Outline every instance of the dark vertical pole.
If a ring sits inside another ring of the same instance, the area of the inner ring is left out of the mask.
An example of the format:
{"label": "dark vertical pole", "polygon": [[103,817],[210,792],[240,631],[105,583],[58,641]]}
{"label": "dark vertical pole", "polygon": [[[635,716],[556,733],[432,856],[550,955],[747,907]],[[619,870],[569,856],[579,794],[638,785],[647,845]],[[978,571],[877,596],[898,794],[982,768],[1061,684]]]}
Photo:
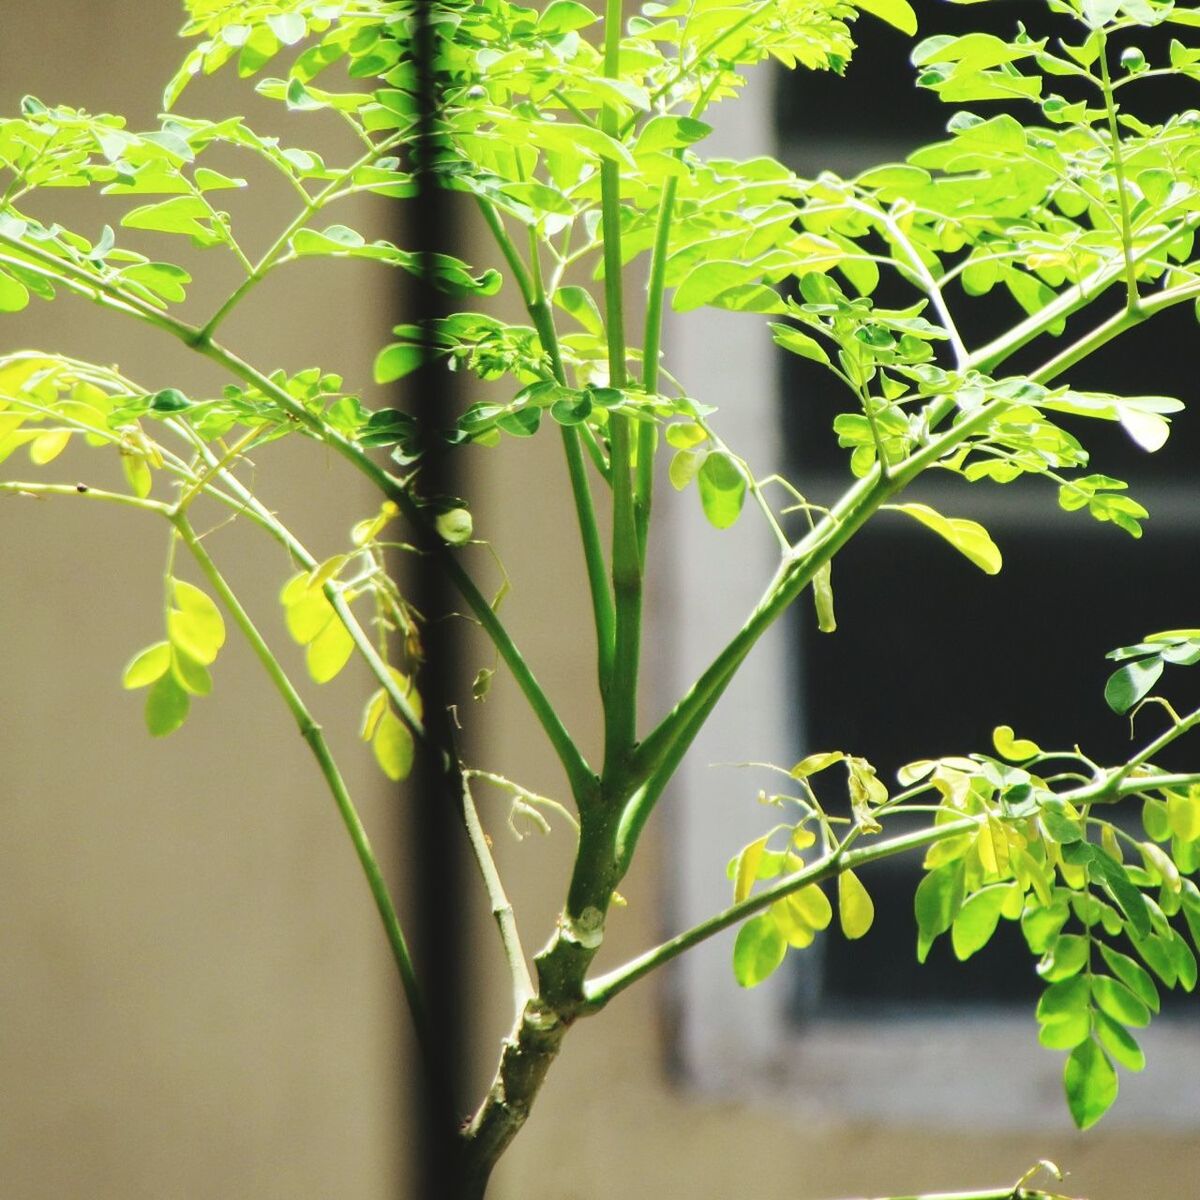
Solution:
{"label": "dark vertical pole", "polygon": [[[424,436],[416,488],[429,514],[426,555],[417,560],[410,588],[415,606],[423,616],[424,665],[420,676],[430,744],[419,754],[413,784],[414,844],[406,857],[412,863],[416,921],[417,965],[425,990],[431,1034],[436,1043],[440,1074],[432,1081],[413,1071],[415,1109],[412,1200],[457,1200],[457,1125],[465,1114],[462,1097],[465,1037],[463,992],[465,952],[462,906],[464,840],[456,823],[458,779],[451,722],[462,658],[454,613],[456,599],[440,559],[432,524],[440,502],[457,494],[454,466],[442,434],[456,416],[453,375],[432,360],[427,334],[425,364],[412,377],[411,405]],[[417,323],[430,332],[434,321],[448,313],[445,296],[432,286],[433,255],[456,248],[457,232],[449,193],[439,188],[436,174],[439,140],[438,28],[434,20],[438,0],[416,0],[412,33],[419,115],[410,157],[418,188],[410,209],[409,244],[424,262],[414,282],[411,306]]]}

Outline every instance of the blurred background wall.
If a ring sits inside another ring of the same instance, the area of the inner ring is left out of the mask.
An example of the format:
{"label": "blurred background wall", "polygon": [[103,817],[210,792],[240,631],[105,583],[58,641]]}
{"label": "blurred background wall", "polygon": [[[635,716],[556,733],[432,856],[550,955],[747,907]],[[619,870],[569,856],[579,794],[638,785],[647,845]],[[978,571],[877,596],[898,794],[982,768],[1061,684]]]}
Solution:
{"label": "blurred background wall", "polygon": [[[93,505],[0,499],[0,1196],[5,1200],[389,1199],[404,1194],[405,1098],[414,1060],[386,945],[346,839],[300,741],[254,662],[233,635],[217,666],[216,691],[166,743],[145,737],[139,699],[119,691],[120,667],[136,649],[158,638],[165,532],[146,517]],[[1012,1181],[1041,1156],[1071,1168],[1068,1192],[1103,1200],[1192,1196],[1198,1141],[1187,1119],[1164,1131],[1116,1115],[1088,1138],[1037,1120],[940,1122],[826,1104],[838,1066],[812,1068],[814,1041],[778,1045],[779,1070],[767,1072],[789,984],[735,997],[722,938],[685,970],[640,986],[573,1032],[530,1123],[499,1172],[494,1192],[502,1200],[725,1199],[797,1200]],[[573,638],[573,615],[586,612],[557,445],[547,436],[471,458],[470,494],[504,500],[480,528],[501,550],[515,586],[505,615],[573,729],[595,728],[591,651]],[[23,94],[152,121],[162,84],[180,55],[175,1],[0,0],[0,112],[12,112]],[[654,829],[602,959],[611,965],[722,900],[724,858],[759,826],[749,784],[713,783],[701,768],[725,752],[708,746]],[[385,338],[396,281],[339,263],[325,284],[294,266],[228,327],[228,340],[267,367],[321,365],[366,386],[373,352]],[[657,548],[656,616],[647,652],[651,710],[692,673],[704,631],[728,626],[727,592],[758,569],[754,545],[741,565],[709,537],[687,496]],[[41,347],[120,366],[148,387],[216,388],[226,381],[157,336],[67,298],[3,319],[0,348]],[[265,450],[262,483],[318,555],[333,553],[375,502],[346,471],[307,444]],[[355,747],[354,726],[366,681],[350,671],[313,700],[345,765],[382,859],[403,895],[406,809]],[[550,928],[569,857],[568,830],[516,843],[505,834],[503,799],[479,797],[531,951]],[[560,779],[510,684],[500,674],[488,700],[467,714],[479,762],[558,795]],[[692,325],[673,332],[693,379],[735,388],[744,405],[729,418],[768,453],[774,436],[772,377]],[[473,1085],[485,1087],[507,1019],[507,991],[482,892],[473,882]],[[221,559],[280,650],[299,669],[274,610],[287,562],[248,531],[220,532]],[[282,116],[226,73],[189,91],[182,112],[246,112],[264,129],[281,129]],[[290,200],[266,188],[228,201],[239,227],[260,245],[291,211]],[[234,278],[212,251],[196,256],[195,314],[211,309]],[[727,133],[742,153],[771,139],[765,95]],[[55,214],[93,234],[102,222],[86,198],[54,197]],[[749,1069],[712,1075],[702,1052],[717,1039]],[[102,471],[86,455],[64,461],[59,476],[101,481]],[[798,739],[783,718],[762,735],[783,756]],[[725,713],[762,729],[752,690]],[[363,208],[347,223],[387,233],[387,214]],[[987,1079],[992,1064],[966,1047],[960,1071]],[[306,144],[338,132],[307,122],[292,136]]]}

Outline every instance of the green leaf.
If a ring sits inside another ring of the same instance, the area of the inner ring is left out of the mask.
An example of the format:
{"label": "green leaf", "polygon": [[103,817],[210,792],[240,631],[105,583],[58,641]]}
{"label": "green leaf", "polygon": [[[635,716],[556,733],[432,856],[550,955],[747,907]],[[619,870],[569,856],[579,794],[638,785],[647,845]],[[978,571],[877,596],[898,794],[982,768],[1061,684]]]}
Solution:
{"label": "green leaf", "polygon": [[874,920],[874,904],[867,890],[852,871],[846,870],[838,875],[838,893],[839,919],[843,934],[849,941],[863,937],[870,929]]}
{"label": "green leaf", "polygon": [[585,288],[577,286],[566,286],[558,289],[554,296],[554,302],[578,321],[586,331],[598,337],[603,336],[604,328],[600,311],[595,300]]}
{"label": "green leaf", "polygon": [[733,953],[733,966],[735,978],[739,985],[746,988],[757,986],[772,974],[782,962],[786,952],[787,944],[775,921],[766,913],[750,918],[738,932]]}
{"label": "green leaf", "polygon": [[926,505],[917,502],[892,506],[897,510],[906,513],[941,536],[987,574],[996,574],[1001,570],[1002,558],[999,550],[984,527],[975,521],[963,518],[948,518]]}
{"label": "green leaf", "polygon": [[1108,976],[1096,975],[1092,979],[1092,994],[1099,1008],[1111,1017],[1125,1025],[1144,1027],[1150,1023],[1150,1013],[1148,1007],[1122,983]]}
{"label": "green leaf", "polygon": [[831,361],[823,347],[812,337],[782,323],[772,323],[770,326],[775,342],[792,353],[818,363],[828,365]]}
{"label": "green leaf", "polygon": [[916,35],[918,25],[917,16],[908,0],[854,0],[855,6],[864,12],[869,13],[895,27],[908,36]]}
{"label": "green leaf", "polygon": [[1076,976],[1088,963],[1090,942],[1088,938],[1080,935],[1066,934],[1057,938],[1037,968],[1038,974],[1049,982],[1056,982]]}
{"label": "green leaf", "polygon": [[1072,1013],[1063,1020],[1043,1024],[1039,1027],[1038,1040],[1041,1045],[1049,1049],[1060,1050],[1070,1050],[1084,1042],[1091,1035],[1092,1025],[1092,1014],[1085,1008]]}
{"label": "green leaf", "polygon": [[1125,713],[1148,693],[1162,674],[1164,665],[1162,658],[1154,657],[1127,663],[1111,675],[1105,684],[1104,697],[1110,708],[1119,715]]}
{"label": "green leaf", "polygon": [[1109,967],[1151,1012],[1158,1012],[1160,1007],[1160,998],[1156,987],[1150,975],[1136,961],[1102,943],[1100,947],[1102,955]]}
{"label": "green leaf", "polygon": [[389,707],[385,707],[378,719],[372,741],[372,748],[378,763],[387,777],[395,782],[407,777],[411,769],[414,756],[414,742],[411,732]]}
{"label": "green leaf", "polygon": [[597,14],[577,0],[552,0],[538,18],[537,25],[540,33],[549,34],[561,34],[589,26],[598,20]]}
{"label": "green leaf", "polygon": [[951,938],[954,954],[961,961],[966,960],[985,946],[995,932],[1000,916],[1002,906],[1009,890],[1008,885],[993,885],[973,894],[966,899],[952,921]]}
{"label": "green leaf", "polygon": [[1039,1024],[1048,1025],[1074,1020],[1079,1013],[1087,1014],[1090,992],[1087,977],[1080,975],[1053,984],[1045,990],[1039,1000],[1036,1011],[1036,1017]]}
{"label": "green leaf", "polygon": [[950,928],[962,904],[963,884],[963,863],[959,861],[938,867],[928,873],[919,884],[914,897],[914,909],[919,931],[917,953],[918,960],[923,963],[935,938]]}
{"label": "green leaf", "polygon": [[189,695],[169,672],[163,674],[154,684],[148,693],[145,708],[145,723],[150,734],[155,737],[162,737],[170,734],[180,727],[186,719],[190,705]]}
{"label": "green leaf", "polygon": [[211,694],[212,688],[212,678],[206,667],[195,661],[185,653],[173,647],[171,655],[171,670],[177,683],[189,694],[203,696]]}
{"label": "green leaf", "polygon": [[1045,907],[1041,906],[1027,907],[1021,918],[1022,932],[1031,951],[1036,954],[1044,954],[1057,936],[1069,917],[1069,909],[1065,903],[1056,903]]}
{"label": "green leaf", "polygon": [[742,510],[747,490],[747,481],[741,467],[726,451],[715,451],[707,455],[697,474],[697,484],[704,513],[711,524],[718,529],[729,528],[736,522]]}
{"label": "green leaf", "polygon": [[170,644],[166,641],[160,641],[139,652],[127,665],[122,675],[122,684],[124,688],[132,690],[148,686],[164,675],[170,666],[171,651]]}
{"label": "green leaf", "polygon": [[207,225],[212,219],[212,213],[206,202],[197,196],[184,195],[132,209],[122,217],[121,224],[126,227],[144,230],[187,235],[202,245],[213,245],[223,239]]}
{"label": "green leaf", "polygon": [[1074,1049],[1068,1059],[1064,1071],[1064,1084],[1069,1110],[1078,1128],[1084,1130],[1092,1126],[1107,1112],[1117,1098],[1118,1080],[1112,1064],[1098,1044],[1089,1038]]}
{"label": "green leaf", "polygon": [[1136,1072],[1143,1070],[1146,1064],[1145,1056],[1136,1040],[1124,1027],[1102,1012],[1096,1012],[1095,1017],[1095,1031],[1101,1045],[1116,1061],[1129,1070]]}
{"label": "green leaf", "polygon": [[1124,867],[1111,858],[1101,848],[1086,846],[1090,853],[1091,875],[1101,879],[1106,890],[1121,909],[1132,928],[1132,933],[1144,938],[1150,933],[1151,924],[1145,901],[1141,893],[1130,879]]}

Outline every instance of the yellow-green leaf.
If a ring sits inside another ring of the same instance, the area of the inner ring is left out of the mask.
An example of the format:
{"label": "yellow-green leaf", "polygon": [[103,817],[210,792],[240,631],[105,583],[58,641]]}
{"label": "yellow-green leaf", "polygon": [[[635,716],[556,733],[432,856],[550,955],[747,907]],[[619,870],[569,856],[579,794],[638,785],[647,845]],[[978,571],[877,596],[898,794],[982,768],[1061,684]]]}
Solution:
{"label": "yellow-green leaf", "polygon": [[807,756],[792,768],[790,773],[794,779],[802,779],[819,772],[843,760],[845,756],[842,751],[818,752]]}
{"label": "yellow-green leaf", "polygon": [[819,631],[826,633],[835,633],[837,628],[831,579],[831,564],[827,562],[818,569],[812,579],[813,597]]}
{"label": "yellow-green leaf", "polygon": [[1009,761],[1020,762],[1025,761],[1041,753],[1041,748],[1030,739],[1016,738],[1012,726],[1000,725],[993,730],[993,743],[998,754]]}
{"label": "yellow-green leaf", "polygon": [[390,780],[398,781],[406,777],[411,769],[414,753],[414,745],[411,733],[390,708],[384,708],[373,737],[372,746],[378,763]]}
{"label": "yellow-green leaf", "polygon": [[819,885],[811,884],[790,894],[786,898],[787,903],[801,920],[815,930],[822,930],[828,927],[832,919],[832,905]]}
{"label": "yellow-green leaf", "polygon": [[872,926],[874,918],[874,907],[872,899],[863,885],[852,871],[845,870],[838,877],[839,919],[844,936],[850,940],[858,939],[865,935]]}
{"label": "yellow-green leaf", "polygon": [[386,692],[382,689],[378,689],[368,700],[364,708],[360,732],[360,738],[364,741],[369,741],[373,738],[380,721],[388,706]]}
{"label": "yellow-green leaf", "polygon": [[754,882],[757,877],[758,866],[766,846],[767,837],[763,837],[745,846],[738,856],[734,883],[734,903],[740,903],[749,895]]}
{"label": "yellow-green leaf", "polygon": [[52,461],[60,455],[69,443],[71,435],[70,430],[52,430],[38,435],[32,441],[29,448],[30,461],[36,465],[45,465]]}
{"label": "yellow-green leaf", "polygon": [[124,475],[134,494],[139,498],[144,499],[149,496],[153,482],[151,470],[144,456],[132,454],[121,455],[121,463]]}
{"label": "yellow-green leaf", "polygon": [[892,506],[897,510],[905,513],[940,535],[956,549],[986,573],[995,574],[1000,571],[1002,564],[1001,553],[984,527],[977,522],[964,518],[947,518],[926,504],[910,503]]}
{"label": "yellow-green leaf", "polygon": [[321,631],[308,645],[306,653],[306,664],[310,675],[317,683],[324,683],[334,678],[342,669],[350,657],[354,647],[353,639],[341,620],[336,618],[329,621]]}
{"label": "yellow-green leaf", "polygon": [[206,667],[190,658],[185,652],[175,648],[171,656],[171,669],[176,681],[189,694],[202,696],[209,695],[212,690],[212,678]]}
{"label": "yellow-green leaf", "polygon": [[148,686],[165,674],[170,664],[170,644],[164,640],[146,648],[137,654],[127,665],[123,673],[122,682],[124,688],[132,690]]}
{"label": "yellow-green leaf", "polygon": [[293,589],[292,594],[299,592],[299,596],[290,603],[285,602],[285,623],[291,636],[301,645],[307,645],[320,635],[330,624],[338,621],[334,609],[320,588],[308,589]]}
{"label": "yellow-green leaf", "polygon": [[199,664],[207,666],[214,661],[225,640],[224,622],[214,602],[200,588],[181,580],[173,580],[173,595],[178,608],[170,611],[167,617],[168,637],[174,646]]}
{"label": "yellow-green leaf", "polygon": [[811,945],[815,939],[815,930],[802,917],[797,909],[784,898],[772,904],[767,911],[787,944],[796,949],[804,949]]}
{"label": "yellow-green leaf", "polygon": [[873,15],[898,29],[905,34],[911,36],[917,32],[918,24],[916,14],[908,0],[854,0],[856,6],[862,11]]}
{"label": "yellow-green leaf", "polygon": [[1171,832],[1186,843],[1200,839],[1200,796],[1191,793],[1185,794],[1174,792],[1168,794],[1166,803],[1168,824]]}

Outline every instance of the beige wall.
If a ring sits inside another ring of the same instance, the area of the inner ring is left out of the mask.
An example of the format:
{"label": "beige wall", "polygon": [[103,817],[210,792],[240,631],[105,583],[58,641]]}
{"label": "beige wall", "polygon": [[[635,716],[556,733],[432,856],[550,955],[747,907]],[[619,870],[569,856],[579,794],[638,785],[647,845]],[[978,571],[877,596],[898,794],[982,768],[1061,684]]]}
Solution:
{"label": "beige wall", "polygon": [[[304,746],[261,671],[234,635],[215,668],[216,692],[172,739],[153,743],[142,728],[141,699],[119,689],[121,667],[133,651],[161,637],[161,582],[167,530],[142,514],[109,512],[103,505],[0,499],[0,1051],[0,1194],[7,1200],[347,1196],[382,1199],[396,1195],[406,1029],[398,1020],[391,962],[354,857]],[[22,93],[98,111],[126,112],[136,129],[153,120],[164,80],[180,54],[181,7],[172,1],[4,0],[0,5],[0,112],[13,112]],[[229,326],[229,340],[271,367],[335,364],[363,383],[383,328],[378,274],[337,271],[329,303],[304,304],[302,271],[265,295],[254,319]],[[68,297],[0,323],[0,347],[42,347],[121,366],[146,386],[212,387],[225,381],[161,337]],[[269,502],[285,505],[314,551],[331,554],[374,502],[312,445],[269,447],[261,458]],[[385,853],[397,843],[396,804],[354,745],[352,724],[367,685],[361,675],[316,696],[316,710],[345,756],[369,825]],[[209,542],[291,665],[303,669],[280,628],[274,594],[290,570],[280,550],[236,527]],[[163,236],[154,243],[162,256],[186,255],[198,278],[192,315],[210,310],[234,278],[218,251],[194,253]],[[265,202],[229,201],[252,246],[260,246],[295,202],[268,187]],[[182,111],[238,111],[254,102],[231,74],[189,97]],[[53,465],[46,477],[101,481],[110,467],[93,451]],[[53,196],[53,211],[95,233],[106,218],[73,194]]]}
{"label": "beige wall", "polygon": [[[302,746],[248,655],[232,638],[216,670],[217,694],[166,744],[144,737],[138,700],[118,691],[119,668],[132,651],[159,636],[158,585],[166,537],[150,519],[87,505],[0,501],[0,1194],[3,1200],[371,1199],[397,1196],[402,1090],[412,1059],[386,948],[351,852]],[[723,1100],[672,1084],[664,1065],[672,1018],[655,981],[619,999],[605,1016],[574,1031],[531,1122],[500,1171],[495,1192],[505,1200],[728,1200],[746,1195],[777,1200],[1009,1181],[1042,1155],[1072,1168],[1070,1191],[1097,1200],[1146,1200],[1195,1194],[1196,1139],[1104,1129],[1093,1136],[973,1133],[801,1121],[786,1099]],[[573,617],[586,611],[555,440],[547,436],[474,459],[474,490],[513,501],[478,524],[500,547],[517,588],[504,610],[572,728],[587,729],[595,716],[591,655],[574,647]],[[11,111],[22,92],[149,119],[177,48],[174,1],[0,0],[0,111]],[[370,353],[382,337],[387,279],[337,268],[332,300],[305,307],[298,274],[265,297],[256,318],[231,327],[231,339],[268,365],[324,364],[366,382]],[[120,364],[149,385],[221,382],[157,339],[68,299],[0,322],[0,348],[34,344]],[[332,552],[370,501],[324,456],[302,445],[267,452],[289,464],[274,493],[318,552]],[[516,845],[504,834],[502,799],[479,795],[531,951],[549,930],[570,844],[565,830]],[[359,676],[320,694],[317,709],[345,756],[377,845],[396,876],[401,812],[353,746],[352,719],[365,685]],[[511,684],[501,677],[474,724],[486,726],[487,765],[555,794],[561,783]],[[612,926],[607,962],[655,941],[672,842],[657,828]],[[287,565],[252,534],[232,530],[213,542],[282,648],[273,596]],[[477,1082],[482,1085],[507,1018],[501,968],[480,890],[472,884],[479,949]],[[231,106],[229,75],[184,104]],[[654,654],[669,650],[677,611],[656,624]],[[220,283],[197,291],[201,311],[222,293]],[[264,231],[278,211],[244,214]],[[62,472],[92,472],[90,459],[75,459]],[[212,251],[195,260],[209,272],[217,265]]]}

